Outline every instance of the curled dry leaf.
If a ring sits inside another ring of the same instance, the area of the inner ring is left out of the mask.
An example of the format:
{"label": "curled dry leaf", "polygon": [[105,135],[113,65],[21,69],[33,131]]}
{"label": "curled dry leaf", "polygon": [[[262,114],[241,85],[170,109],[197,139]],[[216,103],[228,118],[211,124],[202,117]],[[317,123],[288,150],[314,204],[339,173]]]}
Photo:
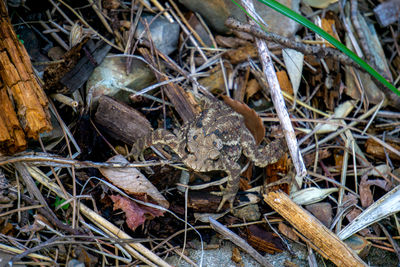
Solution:
{"label": "curled dry leaf", "polygon": [[123,210],[126,215],[126,222],[129,228],[134,231],[135,229],[146,221],[146,219],[153,219],[158,216],[163,216],[164,211],[146,206],[140,205],[129,199],[118,195],[111,195],[110,197],[114,203],[114,210],[119,209]]}
{"label": "curled dry leaf", "polygon": [[376,201],[370,206],[365,210],[355,219],[338,233],[338,237],[343,240],[355,233],[382,219],[394,214],[400,211],[400,204],[399,200],[400,196],[400,186],[397,186]]}
{"label": "curled dry leaf", "polygon": [[260,144],[265,135],[265,129],[263,125],[263,123],[261,119],[256,112],[245,104],[238,101],[234,100],[229,97],[225,96],[222,96],[223,99],[225,103],[238,113],[242,115],[244,118],[246,127],[250,130],[255,139],[257,144]]}
{"label": "curled dry leaf", "polygon": [[370,186],[373,185],[377,186],[381,188],[386,191],[390,191],[390,185],[386,180],[380,179],[375,179],[367,180],[368,176],[367,175],[363,175],[361,179],[359,187],[360,195],[361,205],[364,209],[368,207],[374,202],[372,192]]}
{"label": "curled dry leaf", "polygon": [[261,89],[261,87],[256,79],[252,79],[247,83],[246,90],[246,98],[247,100],[253,96],[255,94]]}
{"label": "curled dry leaf", "polygon": [[311,187],[309,188],[303,189],[296,192],[290,195],[290,197],[296,204],[301,205],[307,205],[311,204],[316,203],[324,199],[332,193],[338,191],[338,188],[320,189],[321,188]]}
{"label": "curled dry leaf", "polygon": [[361,205],[364,208],[369,207],[373,202],[373,198],[372,193],[370,188],[370,184],[367,181],[367,175],[363,175],[365,176],[362,176],[359,187],[359,190]]}
{"label": "curled dry leaf", "polygon": [[[138,196],[142,196],[145,195],[151,197],[155,201],[161,206],[165,208],[169,208],[169,203],[149,180],[135,168],[100,168],[100,172],[110,181],[116,186],[130,194]],[[108,160],[107,162],[129,163],[124,157],[120,155],[116,155]]]}
{"label": "curled dry leaf", "polygon": [[[330,121],[332,123],[326,122],[328,123],[318,123],[315,128],[319,127],[317,128],[319,129],[315,132],[318,134],[323,134],[332,132],[336,131],[339,127],[340,121],[336,120],[331,120],[334,118],[344,118],[353,110],[355,106],[355,102],[353,101],[347,101],[343,103],[336,107],[332,118]],[[311,131],[311,129],[301,128],[298,129],[306,133],[312,132]]]}

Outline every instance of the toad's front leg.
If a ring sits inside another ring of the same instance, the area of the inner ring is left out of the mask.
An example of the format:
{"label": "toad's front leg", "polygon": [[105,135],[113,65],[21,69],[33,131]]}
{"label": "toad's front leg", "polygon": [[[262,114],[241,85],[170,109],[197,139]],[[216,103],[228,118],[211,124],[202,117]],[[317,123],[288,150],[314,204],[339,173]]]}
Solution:
{"label": "toad's front leg", "polygon": [[164,129],[160,128],[143,137],[139,139],[133,144],[131,154],[137,159],[146,148],[157,144],[166,145],[172,149],[179,157],[183,157],[185,154],[184,147],[185,143],[179,142],[181,141],[177,136],[170,132]]}
{"label": "toad's front leg", "polygon": [[222,195],[222,199],[217,209],[219,212],[227,200],[230,204],[230,208],[232,209],[234,200],[239,188],[239,187],[241,168],[239,164],[235,162],[231,161],[227,161],[225,164],[226,169],[225,170],[228,176],[227,177],[227,184],[225,188],[220,195]]}
{"label": "toad's front leg", "polygon": [[250,132],[247,132],[241,136],[242,140],[241,139],[242,144],[247,144],[243,148],[243,154],[252,161],[253,161],[256,166],[261,167],[265,167],[270,164],[276,163],[285,153],[287,150],[287,146],[284,138],[278,139],[263,146],[258,146],[256,145],[253,137]]}

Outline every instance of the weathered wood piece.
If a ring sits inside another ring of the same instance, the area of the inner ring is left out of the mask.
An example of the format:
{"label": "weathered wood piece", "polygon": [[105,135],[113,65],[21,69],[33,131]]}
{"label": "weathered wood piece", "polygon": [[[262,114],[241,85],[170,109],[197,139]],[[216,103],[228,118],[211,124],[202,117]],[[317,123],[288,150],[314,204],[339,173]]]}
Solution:
{"label": "weathered wood piece", "polygon": [[400,16],[400,1],[396,0],[392,0],[390,1],[386,1],[380,4],[376,7],[373,10],[378,22],[379,23],[381,27],[385,27],[393,23],[395,23],[399,20]]}
{"label": "weathered wood piece", "polygon": [[68,89],[68,93],[72,93],[78,89],[88,80],[90,76],[93,72],[95,67],[97,67],[103,60],[111,48],[111,46],[104,42],[105,41],[100,40],[95,44],[91,39],[84,45],[83,49],[85,56],[80,59],[74,68],[67,73],[61,78],[60,83]]}
{"label": "weathered wood piece", "polygon": [[0,151],[6,151],[12,154],[20,150],[25,150],[27,143],[25,139],[25,135],[19,122],[14,110],[13,106],[6,89],[4,85],[0,85],[0,107],[2,108],[2,112],[0,112]]}
{"label": "weathered wood piece", "polygon": [[260,254],[244,240],[239,236],[234,233],[220,223],[215,220],[211,217],[209,217],[210,225],[213,229],[219,233],[246,252],[254,259],[263,266],[267,267],[271,267],[274,266],[270,263],[269,263],[267,259]]}
{"label": "weathered wood piece", "polygon": [[103,96],[99,98],[99,103],[95,117],[95,121],[104,128],[106,129],[108,134],[114,138],[128,144],[132,144],[139,138],[148,134],[152,131],[152,127],[146,118],[136,110],[107,96]]}
{"label": "weathered wood piece", "polygon": [[45,90],[49,90],[53,92],[64,93],[72,93],[81,87],[88,79],[93,72],[95,67],[97,67],[103,60],[111,48],[111,46],[100,40],[96,43],[86,38],[63,55],[63,61],[57,64],[53,64],[47,67],[44,74]]}
{"label": "weathered wood piece", "polygon": [[264,200],[269,205],[285,219],[298,231],[305,237],[307,242],[324,257],[330,260],[338,266],[367,266],[358,256],[354,251],[353,251],[332,232],[316,219],[315,217],[292,201],[284,192],[270,192],[264,195]]}
{"label": "weathered wood piece", "polygon": [[[186,122],[193,120],[196,114],[195,108],[189,101],[183,88],[180,86],[171,82],[163,86],[168,97],[174,106],[177,112],[185,123]],[[153,57],[151,55],[148,49],[142,48],[138,48],[139,52],[142,54],[146,61],[150,63],[154,63]],[[158,81],[159,82],[164,82],[168,80],[165,76],[162,76],[159,72],[153,71]],[[156,64],[151,64],[156,68],[157,68]]]}
{"label": "weathered wood piece", "polygon": [[30,59],[24,47],[18,39],[12,27],[4,1],[0,1],[0,81],[2,85],[0,89],[1,124],[2,124],[0,136],[0,149],[5,153],[13,153],[25,149],[27,143],[22,140],[26,137],[37,139],[40,132],[51,130],[50,117],[47,108],[48,100],[41,87],[38,83],[34,75]]}

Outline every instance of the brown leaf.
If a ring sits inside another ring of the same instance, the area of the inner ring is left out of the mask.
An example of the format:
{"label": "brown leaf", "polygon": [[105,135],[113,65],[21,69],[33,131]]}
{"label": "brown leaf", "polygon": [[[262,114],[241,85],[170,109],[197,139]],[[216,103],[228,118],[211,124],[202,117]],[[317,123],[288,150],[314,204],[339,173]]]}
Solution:
{"label": "brown leaf", "polygon": [[254,137],[257,144],[260,144],[263,139],[265,135],[265,129],[263,125],[263,123],[261,119],[255,111],[247,106],[247,105],[238,101],[234,100],[229,97],[225,96],[222,96],[223,99],[225,103],[238,113],[242,115],[244,118],[246,127],[247,127]]}
{"label": "brown leaf", "polygon": [[296,234],[291,227],[289,227],[285,224],[281,222],[278,224],[278,228],[280,232],[281,233],[288,238],[292,240],[297,242],[299,239],[298,235],[296,235]]}
{"label": "brown leaf", "polygon": [[[120,188],[129,193],[138,196],[143,196],[144,194],[150,197],[160,205],[165,208],[169,208],[169,203],[151,182],[135,168],[100,168],[100,172],[109,180],[115,185]],[[120,155],[116,155],[108,160],[107,162],[129,163],[124,157]]]}
{"label": "brown leaf", "polygon": [[[359,209],[355,208],[353,208],[350,212],[346,214],[346,217],[349,222],[352,222],[357,216],[361,214],[361,211]],[[368,228],[365,228],[357,232],[363,236],[370,235],[370,232]]]}
{"label": "brown leaf", "polygon": [[258,54],[257,50],[253,44],[250,43],[238,48],[233,50],[229,50],[225,53],[224,53],[223,57],[228,59],[230,63],[234,65],[242,62],[246,60],[248,60],[248,58],[254,58],[258,56]]}
{"label": "brown leaf", "polygon": [[146,219],[154,219],[155,217],[162,216],[164,212],[160,210],[145,206],[137,204],[137,203],[119,195],[111,195],[110,197],[114,203],[114,210],[121,209],[125,212],[126,216],[126,222],[129,228],[134,231],[135,229],[146,221]]}
{"label": "brown leaf", "polygon": [[287,93],[291,95],[293,95],[293,90],[292,85],[285,70],[280,70],[282,71],[276,72],[276,73],[281,89]]}
{"label": "brown leaf", "polygon": [[271,232],[268,232],[264,229],[256,225],[250,225],[247,229],[248,243],[256,249],[262,251],[272,254],[276,252],[280,253],[281,252],[283,251],[283,246],[279,238]]}
{"label": "brown leaf", "polygon": [[392,185],[385,180],[381,179],[374,179],[372,180],[367,180],[367,183],[370,185],[374,185],[379,187],[386,191],[389,191],[391,186]]}
{"label": "brown leaf", "polygon": [[360,182],[359,189],[359,190],[361,205],[363,208],[367,208],[368,207],[374,202],[373,199],[372,193],[370,189],[371,184],[367,182],[367,175],[363,175]]}
{"label": "brown leaf", "polygon": [[332,208],[331,204],[327,202],[319,202],[321,203],[317,203],[311,204],[306,206],[306,209],[309,211],[320,221],[327,227],[329,228],[331,224],[333,215]]}
{"label": "brown leaf", "polygon": [[261,89],[261,87],[256,79],[251,79],[248,83],[246,89],[246,98],[247,100],[253,96],[255,94]]}
{"label": "brown leaf", "polygon": [[[340,41],[339,37],[337,33],[337,31],[335,27],[335,21],[334,19],[330,19],[322,18],[321,23],[321,28],[327,32],[332,36],[339,41]],[[333,45],[327,42],[326,43],[325,45],[328,47],[334,47]]]}

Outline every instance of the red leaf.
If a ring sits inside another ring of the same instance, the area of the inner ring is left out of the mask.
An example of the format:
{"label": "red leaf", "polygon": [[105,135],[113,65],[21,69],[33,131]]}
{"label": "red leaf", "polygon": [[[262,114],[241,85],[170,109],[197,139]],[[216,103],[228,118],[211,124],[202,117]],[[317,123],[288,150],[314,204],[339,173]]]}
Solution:
{"label": "red leaf", "polygon": [[126,222],[129,228],[134,230],[148,219],[153,219],[158,216],[162,216],[164,213],[164,211],[157,209],[141,205],[137,203],[119,195],[110,195],[111,198],[114,203],[114,210],[121,209],[125,212],[126,216]]}

